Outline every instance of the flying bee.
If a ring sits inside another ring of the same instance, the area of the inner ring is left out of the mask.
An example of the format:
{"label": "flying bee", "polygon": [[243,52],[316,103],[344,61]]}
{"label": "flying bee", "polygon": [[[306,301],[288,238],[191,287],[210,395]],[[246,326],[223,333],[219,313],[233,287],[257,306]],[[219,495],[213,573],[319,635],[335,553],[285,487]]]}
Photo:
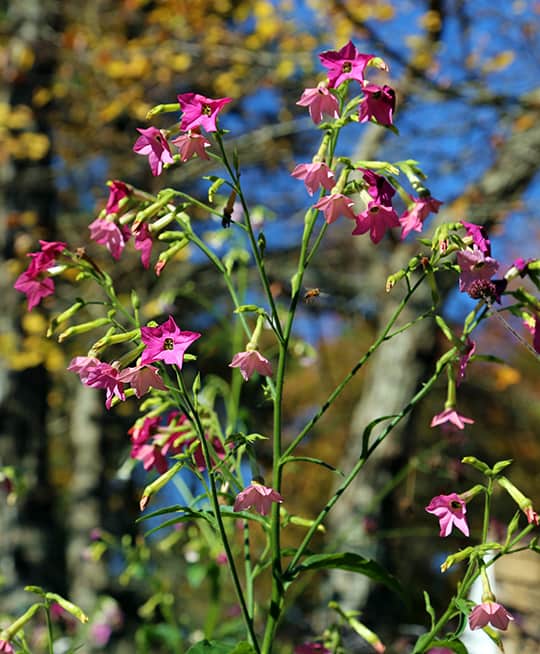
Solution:
{"label": "flying bee", "polygon": [[329,294],[322,292],[320,288],[306,288],[303,298],[306,303],[312,303],[316,298],[320,298],[329,297]]}

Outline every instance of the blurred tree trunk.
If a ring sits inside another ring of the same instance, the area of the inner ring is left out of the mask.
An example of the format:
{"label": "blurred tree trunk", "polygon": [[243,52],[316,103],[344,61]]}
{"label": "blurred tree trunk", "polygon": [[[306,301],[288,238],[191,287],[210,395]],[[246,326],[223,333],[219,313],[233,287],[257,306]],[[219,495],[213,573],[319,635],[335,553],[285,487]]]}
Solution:
{"label": "blurred tree trunk", "polygon": [[[359,457],[363,430],[374,418],[399,412],[413,394],[432,373],[437,354],[433,322],[425,320],[383,345],[370,361],[366,376],[363,394],[352,413],[350,442],[340,467],[344,472],[349,471]],[[464,219],[488,226],[503,220],[521,196],[537,172],[540,164],[540,110],[530,110],[535,98],[527,97],[521,117],[514,124],[527,126],[516,129],[499,149],[497,159],[477,183],[465,190],[455,207],[450,206],[435,218],[430,219],[431,228],[443,221]],[[414,440],[415,416],[413,411],[382,444],[330,514],[330,532],[341,549],[384,558],[384,553],[371,551],[373,539],[368,536],[364,527],[364,518],[372,512],[371,503],[391,477],[397,460],[406,460]],[[386,276],[399,269],[417,252],[417,245],[400,244],[385,255],[364,238],[359,244],[361,251],[363,275],[371,278],[361,282],[383,294]],[[336,599],[345,610],[359,609],[366,604],[372,586],[366,577],[357,576],[352,584],[349,573],[331,571],[324,586],[325,599]],[[378,319],[378,327],[383,326],[397,306],[402,294],[397,286],[385,299],[385,309]],[[429,307],[430,298],[425,294],[418,296],[402,318],[404,323]],[[396,524],[397,518],[392,516],[390,507],[380,519],[379,525]],[[373,143],[369,142],[355,158],[369,158]],[[443,303],[451,288],[440,288]],[[392,615],[378,616],[388,623]],[[387,262],[385,270],[381,270],[381,261]]]}
{"label": "blurred tree trunk", "polygon": [[[4,256],[9,259],[20,257],[39,239],[54,239],[56,202],[52,171],[51,130],[47,100],[56,66],[58,3],[39,0],[7,3],[4,28],[9,30],[10,36],[4,69],[6,103],[14,110],[22,110],[29,120],[10,124],[12,140],[20,145],[11,160],[5,160],[1,177],[3,200],[9,218],[3,244]],[[19,592],[25,584],[36,584],[65,593],[63,524],[58,519],[55,494],[50,478],[47,395],[50,389],[49,376],[44,364],[3,375],[2,438],[0,442],[0,461],[18,468],[23,473],[26,487],[18,504],[5,511],[2,528],[9,537],[0,539],[0,563],[4,576],[1,610],[17,610],[29,600]],[[3,328],[12,333],[13,325],[7,323],[23,312],[21,297],[10,288],[4,295],[11,304],[2,315]],[[34,224],[35,233],[28,233],[27,226]],[[37,94],[41,94],[43,101],[36,103]]]}

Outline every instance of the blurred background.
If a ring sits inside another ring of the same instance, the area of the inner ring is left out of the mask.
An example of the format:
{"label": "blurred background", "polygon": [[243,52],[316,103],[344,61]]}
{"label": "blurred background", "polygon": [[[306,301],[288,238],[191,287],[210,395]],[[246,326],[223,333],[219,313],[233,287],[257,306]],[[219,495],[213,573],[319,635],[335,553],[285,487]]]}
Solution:
{"label": "blurred background", "polygon": [[[399,134],[371,125],[346,129],[343,153],[356,159],[417,160],[427,174],[430,192],[444,203],[437,220],[465,220],[487,225],[503,273],[517,257],[538,257],[540,230],[536,209],[540,198],[539,2],[518,0],[501,3],[479,0],[196,0],[1,0],[0,5],[0,197],[3,309],[0,315],[0,492],[0,613],[5,624],[31,602],[22,587],[32,583],[69,596],[91,615],[86,644],[78,651],[182,652],[206,630],[221,635],[239,628],[235,604],[223,569],[194,526],[146,540],[137,524],[139,491],[149,478],[129,461],[129,429],[138,415],[132,400],[107,413],[100,391],[91,391],[65,370],[71,358],[85,353],[92,341],[74,340],[61,345],[45,336],[48,320],[76,300],[73,286],[58,284],[56,294],[28,314],[23,296],[11,288],[41,239],[84,245],[106,267],[112,262],[107,252],[89,241],[87,227],[106,202],[108,179],[119,179],[154,192],[166,184],[203,197],[209,185],[200,175],[218,174],[211,162],[191,161],[152,179],[146,160],[130,151],[151,106],[176,101],[176,94],[194,91],[210,97],[233,97],[219,122],[237,142],[244,186],[262,222],[268,246],[267,265],[277,297],[286,298],[294,263],[291,258],[309,200],[303,184],[289,177],[296,163],[311,161],[319,137],[305,109],[295,105],[303,90],[326,77],[316,53],[341,47],[351,38],[360,51],[384,57],[391,73],[373,72],[371,80],[397,89],[395,121]],[[476,422],[458,435],[446,436],[428,426],[432,416],[442,410],[446,390],[443,383],[387,442],[329,519],[316,547],[337,547],[374,557],[405,583],[406,603],[360,578],[335,573],[315,576],[298,589],[283,626],[282,652],[328,626],[328,600],[362,611],[362,620],[380,634],[393,652],[404,652],[426,622],[421,588],[429,587],[433,606],[442,607],[455,578],[439,574],[440,562],[464,543],[459,537],[439,540],[437,524],[423,510],[433,495],[464,490],[479,480],[459,463],[466,453],[488,461],[515,458],[510,475],[523,492],[539,502],[540,416],[538,361],[499,321],[491,319],[479,334],[477,352],[504,357],[506,364],[474,362],[458,394],[459,410]],[[307,288],[319,288],[322,294],[299,310],[296,351],[285,394],[286,438],[292,439],[364,350],[401,297],[384,294],[385,279],[418,252],[418,244],[389,236],[375,248],[368,239],[350,239],[350,225],[340,221],[333,226],[306,279]],[[304,450],[346,471],[359,452],[361,431],[374,417],[395,413],[420,386],[447,345],[431,323],[424,321],[401,338],[390,341],[350,385],[313,432]],[[183,328],[206,330],[198,355],[202,371],[228,376],[229,350],[218,315],[231,310],[222,283],[196,254],[186,249],[162,278],[142,274],[138,254],[128,251],[114,267],[120,295],[136,282],[148,317],[174,314]],[[336,483],[336,475],[313,465],[289,472],[283,485],[289,512],[314,517]],[[522,619],[512,634],[519,652],[538,651],[538,620],[530,608],[540,572],[533,562],[516,566],[529,572],[504,602]],[[244,422],[249,431],[266,432],[272,418],[256,384],[250,384]],[[440,287],[448,321],[458,323],[474,305],[452,287]],[[224,229],[205,215],[193,215],[200,230],[217,249],[226,247]],[[501,524],[513,514],[512,504],[501,495],[496,504]],[[60,617],[56,628],[68,638],[76,627]],[[175,121],[171,113],[152,123],[166,129]],[[348,634],[351,651],[362,652],[362,644]],[[471,514],[473,531],[479,529],[480,511]],[[38,626],[34,635],[36,652],[42,641]],[[263,463],[270,456],[263,444],[259,451]],[[287,534],[292,547],[302,532]]]}

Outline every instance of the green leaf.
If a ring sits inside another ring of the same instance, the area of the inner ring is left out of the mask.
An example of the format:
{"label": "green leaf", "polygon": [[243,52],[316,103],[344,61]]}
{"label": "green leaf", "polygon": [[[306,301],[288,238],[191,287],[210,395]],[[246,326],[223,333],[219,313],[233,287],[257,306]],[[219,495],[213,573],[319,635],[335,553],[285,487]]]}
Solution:
{"label": "green leaf", "polygon": [[390,415],[382,416],[375,419],[368,424],[364,430],[362,438],[362,444],[363,442],[362,449],[365,450],[369,445],[369,439],[372,432],[375,426],[384,421],[389,420],[395,418],[397,414],[392,414]]}
{"label": "green leaf", "polygon": [[232,648],[230,644],[218,641],[210,641],[205,639],[191,646],[185,654],[231,654]]}
{"label": "green leaf", "polygon": [[339,472],[343,477],[343,474],[330,464],[320,459],[312,457],[304,456],[289,456],[284,459],[280,462],[283,464],[297,461],[301,461],[313,463],[324,467],[334,472]]}
{"label": "green leaf", "polygon": [[236,645],[230,654],[256,654],[256,651],[250,643],[246,641],[242,641]]}
{"label": "green leaf", "polygon": [[375,561],[361,556],[355,553],[345,552],[341,553],[325,554],[312,555],[303,560],[302,563],[290,572],[291,576],[295,577],[298,573],[310,570],[331,569],[337,569],[348,570],[368,577],[374,581],[383,583],[392,590],[401,595],[403,591],[398,581],[379,564]]}

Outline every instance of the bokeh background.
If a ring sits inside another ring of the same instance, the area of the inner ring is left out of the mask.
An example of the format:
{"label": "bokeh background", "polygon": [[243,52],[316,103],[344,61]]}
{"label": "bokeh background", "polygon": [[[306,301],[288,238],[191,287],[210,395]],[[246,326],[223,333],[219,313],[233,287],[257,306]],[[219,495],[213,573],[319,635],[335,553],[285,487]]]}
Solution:
{"label": "bokeh background", "polygon": [[[137,414],[130,401],[107,413],[100,393],[84,387],[65,369],[72,357],[86,352],[91,342],[81,339],[59,344],[45,335],[49,318],[75,301],[75,291],[67,283],[30,314],[12,284],[41,238],[85,246],[108,267],[108,253],[89,243],[87,228],[107,199],[106,180],[117,178],[156,192],[164,183],[203,196],[209,185],[200,176],[220,173],[210,163],[193,161],[152,179],[146,161],[131,150],[149,108],[189,91],[234,98],[220,121],[237,143],[249,203],[258,208],[268,245],[267,264],[277,299],[287,297],[293,249],[309,199],[302,184],[289,177],[295,164],[311,160],[318,136],[305,110],[295,104],[303,91],[325,77],[316,52],[340,48],[351,38],[359,49],[385,58],[390,74],[374,73],[373,81],[391,84],[399,95],[395,121],[399,134],[371,125],[346,130],[344,154],[357,159],[416,159],[427,174],[432,195],[445,203],[437,220],[469,220],[489,227],[495,256],[505,271],[515,258],[539,256],[540,70],[539,3],[534,1],[434,0],[236,0],[3,0],[0,4],[0,193],[3,310],[0,316],[0,469],[2,473],[0,540],[0,615],[15,616],[30,602],[22,587],[34,583],[71,597],[92,615],[84,651],[182,652],[206,628],[221,636],[238,628],[234,602],[222,570],[195,527],[146,540],[137,524],[139,491],[149,479],[130,460],[128,430]],[[362,612],[362,619],[385,638],[393,652],[404,652],[425,621],[421,587],[428,585],[434,606],[441,607],[454,579],[437,571],[442,559],[464,543],[459,537],[439,540],[433,519],[423,509],[433,495],[471,487],[478,479],[459,462],[466,453],[489,461],[513,457],[512,478],[525,493],[540,501],[538,464],[540,460],[538,359],[494,317],[479,334],[478,352],[504,357],[505,363],[476,362],[459,392],[459,410],[477,421],[458,437],[445,437],[428,425],[446,399],[443,384],[388,442],[331,516],[317,546],[346,548],[376,558],[405,582],[406,603],[359,578],[334,574],[314,577],[296,593],[283,627],[282,651],[324,629],[329,616],[323,608],[331,598]],[[332,229],[305,282],[323,293],[299,312],[295,363],[291,368],[285,400],[286,436],[292,438],[364,350],[396,300],[383,291],[386,277],[419,251],[414,239],[404,244],[391,235],[375,248],[367,239],[350,239],[350,226],[339,222]],[[346,471],[358,453],[363,427],[375,417],[394,413],[419,386],[446,345],[431,323],[426,321],[384,347],[318,424],[304,450]],[[138,254],[128,251],[114,267],[121,294],[137,284],[148,317],[176,314],[190,329],[205,328],[199,356],[203,372],[227,376],[228,348],[220,317],[230,310],[222,284],[196,254],[186,249],[162,278],[142,274]],[[289,473],[284,484],[288,510],[307,517],[315,515],[337,481],[331,472],[308,466]],[[526,561],[527,577],[505,602],[522,616],[517,652],[539,651],[530,608],[538,568]],[[243,419],[249,431],[266,433],[270,411],[253,383]],[[455,289],[440,286],[448,320],[458,323],[473,305]],[[228,233],[204,214],[195,215],[199,229],[217,249],[228,247]],[[512,507],[502,495],[496,506],[501,524],[512,515]],[[175,121],[170,114],[153,123],[166,129]],[[58,623],[68,640],[74,625]],[[471,514],[473,529],[479,527],[480,511]],[[531,338],[518,323],[513,325],[526,341]],[[351,651],[363,651],[360,643],[351,639]],[[40,652],[39,626],[33,637]],[[270,454],[260,445],[261,461]]]}

